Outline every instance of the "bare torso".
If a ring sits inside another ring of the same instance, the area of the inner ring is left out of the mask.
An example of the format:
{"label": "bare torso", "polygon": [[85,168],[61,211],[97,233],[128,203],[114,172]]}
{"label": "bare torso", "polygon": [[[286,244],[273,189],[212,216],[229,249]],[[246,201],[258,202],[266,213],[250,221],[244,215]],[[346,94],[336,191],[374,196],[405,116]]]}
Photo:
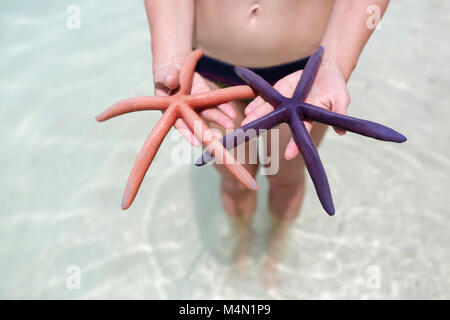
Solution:
{"label": "bare torso", "polygon": [[319,45],[326,28],[331,12],[334,0],[211,0],[196,0],[195,9],[195,27],[194,46],[203,48],[207,55],[229,63],[251,67],[262,67],[275,65],[292,61],[311,55]]}

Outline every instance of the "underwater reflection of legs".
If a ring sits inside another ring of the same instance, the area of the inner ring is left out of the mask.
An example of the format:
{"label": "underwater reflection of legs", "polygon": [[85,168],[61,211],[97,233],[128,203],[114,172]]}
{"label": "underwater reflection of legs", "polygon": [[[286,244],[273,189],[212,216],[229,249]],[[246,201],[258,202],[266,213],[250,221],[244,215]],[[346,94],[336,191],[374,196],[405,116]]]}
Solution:
{"label": "underwater reflection of legs", "polygon": [[233,265],[238,273],[242,275],[246,275],[247,273],[249,261],[249,252],[251,247],[253,236],[252,223],[253,213],[252,215],[240,216],[229,216],[230,221],[235,237],[235,242],[232,255]]}
{"label": "underwater reflection of legs", "polygon": [[[279,164],[279,170],[277,174],[267,176],[269,183],[269,209],[272,220],[272,224],[270,229],[266,251],[266,257],[260,273],[260,278],[261,284],[265,287],[273,287],[279,283],[278,265],[282,260],[285,249],[289,228],[297,217],[300,211],[302,205],[305,192],[305,164],[303,158],[299,155],[293,159],[285,161],[283,152],[279,152],[278,158]],[[272,139],[267,139],[267,151],[272,161],[271,152],[272,148],[278,148],[278,150],[285,150],[291,136],[289,127],[284,124],[279,127],[279,141],[278,145],[271,145]],[[315,145],[319,146],[327,130],[327,126],[315,122],[311,132],[311,137]]]}
{"label": "underwater reflection of legs", "polygon": [[276,286],[280,284],[281,280],[279,275],[278,264],[282,260],[286,244],[286,239],[289,229],[292,224],[292,220],[284,220],[273,214],[270,214],[272,222],[266,250],[266,256],[259,274],[260,282],[262,286],[268,289]]}
{"label": "underwater reflection of legs", "polygon": [[[236,242],[234,246],[233,255],[233,264],[241,274],[245,274],[248,266],[248,256],[252,239],[252,220],[256,206],[256,191],[247,189],[239,181],[220,165],[216,165],[217,169],[221,175],[221,198],[223,206],[229,218]],[[257,165],[251,165],[245,164],[244,167],[250,174],[254,176],[257,170]]]}
{"label": "underwater reflection of legs", "polygon": [[[221,176],[221,189],[220,189],[222,204],[229,218],[231,227],[235,237],[235,243],[233,251],[233,263],[237,270],[241,274],[246,274],[249,257],[248,257],[252,239],[252,222],[256,206],[256,202],[257,196],[256,191],[248,189],[244,186],[232,175],[220,165],[215,164],[216,167]],[[257,171],[257,164],[243,164],[243,167],[254,177]],[[246,146],[247,152],[249,147]]]}
{"label": "underwater reflection of legs", "polygon": [[[230,225],[234,234],[235,242],[233,250],[233,263],[239,273],[246,274],[249,257],[248,257],[252,239],[252,220],[256,207],[256,191],[248,189],[227,170],[220,164],[214,164],[215,167],[221,177],[220,194],[223,207],[229,217]],[[258,164],[253,161],[248,161],[256,158],[255,140],[240,146],[245,148],[239,151],[235,150],[238,156],[236,158],[249,173],[254,177],[258,168]],[[244,110],[248,101],[238,100],[230,102],[236,114],[236,118],[233,120],[235,128],[238,128],[244,118]],[[225,129],[213,122],[207,121],[206,122],[210,128],[221,132],[222,136],[226,136]],[[212,91],[219,88],[217,84],[207,79],[204,79]]]}

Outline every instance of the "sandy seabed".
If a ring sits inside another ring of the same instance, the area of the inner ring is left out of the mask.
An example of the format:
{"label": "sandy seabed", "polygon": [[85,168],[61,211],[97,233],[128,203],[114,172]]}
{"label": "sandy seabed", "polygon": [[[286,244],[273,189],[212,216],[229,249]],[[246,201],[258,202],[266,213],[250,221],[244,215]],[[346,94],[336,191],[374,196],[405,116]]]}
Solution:
{"label": "sandy seabed", "polygon": [[[450,5],[448,1],[393,0],[380,27],[369,42],[349,83],[352,100],[349,115],[380,122],[406,134],[408,141],[401,145],[381,142],[350,134],[339,138],[331,129],[319,150],[330,181],[337,213],[331,218],[323,212],[309,181],[304,206],[287,239],[284,258],[279,266],[278,284],[269,289],[262,287],[260,278],[269,224],[266,200],[267,184],[264,176],[257,177],[260,189],[247,277],[237,274],[230,263],[233,247],[233,238],[219,199],[219,178],[211,166],[201,169],[188,165],[170,163],[171,151],[180,137],[176,133],[165,141],[132,207],[124,215],[120,209],[121,196],[136,155],[150,130],[161,115],[157,112],[132,114],[101,124],[95,123],[94,116],[120,98],[153,94],[148,29],[142,1],[125,2],[113,0],[109,6],[91,1],[78,1],[82,14],[81,30],[68,30],[66,25],[68,1],[41,3],[9,0],[0,3],[0,32],[3,46],[0,51],[1,147],[0,290],[0,298],[151,298],[155,299],[264,298],[336,298],[349,299],[450,298],[449,157],[450,78],[447,65],[450,54],[448,38]],[[67,285],[69,266],[78,266],[81,273],[81,287],[72,291]]]}

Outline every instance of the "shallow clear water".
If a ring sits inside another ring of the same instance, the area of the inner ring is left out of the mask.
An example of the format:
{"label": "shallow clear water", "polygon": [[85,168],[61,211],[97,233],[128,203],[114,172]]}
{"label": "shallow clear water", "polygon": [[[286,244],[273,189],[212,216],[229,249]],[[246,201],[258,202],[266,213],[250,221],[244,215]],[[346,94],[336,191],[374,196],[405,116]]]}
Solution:
{"label": "shallow clear water", "polygon": [[[66,26],[68,1],[9,1],[0,2],[0,117],[1,218],[0,223],[0,298],[7,298],[316,298],[450,298],[449,209],[449,95],[450,77],[446,66],[449,55],[448,31],[450,26],[448,1],[392,1],[381,27],[371,39],[349,84],[352,101],[348,114],[383,123],[400,131],[408,137],[408,142],[401,145],[385,143],[350,134],[340,137],[329,131],[320,151],[332,187],[337,213],[332,219],[322,211],[309,182],[304,206],[288,237],[278,274],[279,282],[268,289],[261,284],[261,272],[270,222],[266,202],[267,184],[264,176],[257,177],[260,188],[247,276],[238,274],[231,264],[234,241],[218,193],[219,178],[212,167],[199,169],[189,165],[171,165],[170,152],[177,141],[165,141],[132,207],[125,214],[119,209],[122,192],[136,155],[149,131],[160,115],[157,111],[127,115],[102,124],[94,122],[94,116],[119,98],[152,94],[151,59],[148,28],[142,1],[76,1],[81,9],[81,30],[69,30]],[[67,288],[67,267],[77,265],[81,271],[81,287],[77,291]]]}

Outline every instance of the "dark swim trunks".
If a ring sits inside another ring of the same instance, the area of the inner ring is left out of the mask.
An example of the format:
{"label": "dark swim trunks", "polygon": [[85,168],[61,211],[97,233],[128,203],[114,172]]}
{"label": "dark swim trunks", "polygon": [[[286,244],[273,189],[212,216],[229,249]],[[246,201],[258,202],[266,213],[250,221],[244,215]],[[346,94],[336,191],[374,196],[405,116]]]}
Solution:
{"label": "dark swim trunks", "polygon": [[[205,55],[203,55],[196,66],[196,70],[200,75],[213,81],[221,87],[246,84],[243,80],[238,77],[234,71],[234,65],[227,63]],[[309,57],[284,64],[261,68],[248,68],[263,78],[272,85],[282,78],[290,74],[299,70],[303,70]]]}

